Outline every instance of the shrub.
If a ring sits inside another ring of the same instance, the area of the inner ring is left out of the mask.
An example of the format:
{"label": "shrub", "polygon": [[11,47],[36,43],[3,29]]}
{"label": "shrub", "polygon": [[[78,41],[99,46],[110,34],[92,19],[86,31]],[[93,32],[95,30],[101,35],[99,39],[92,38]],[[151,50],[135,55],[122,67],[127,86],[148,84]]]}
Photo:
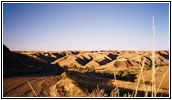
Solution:
{"label": "shrub", "polygon": [[128,70],[124,70],[122,74],[122,77],[129,77],[130,76],[130,72]]}
{"label": "shrub", "polygon": [[90,69],[90,71],[95,72],[95,68],[96,67],[92,66],[88,69]]}
{"label": "shrub", "polygon": [[144,70],[151,70],[152,68],[152,64],[148,64],[144,66]]}
{"label": "shrub", "polygon": [[63,69],[66,70],[68,69],[68,65],[65,65],[61,67],[65,68]]}
{"label": "shrub", "polygon": [[58,81],[63,78],[62,77],[60,74],[60,76],[56,76],[49,79],[51,80],[55,80]]}
{"label": "shrub", "polygon": [[[140,80],[140,83],[138,84],[144,84],[144,82],[141,78]],[[135,79],[134,82],[137,83],[138,83],[138,79]]]}
{"label": "shrub", "polygon": [[98,85],[97,88],[87,95],[89,97],[106,97],[107,95],[104,90],[105,89],[100,89]]}
{"label": "shrub", "polygon": [[77,70],[82,73],[90,72],[90,68],[88,67],[85,68],[79,67],[78,66]]}
{"label": "shrub", "polygon": [[[151,70],[152,68],[152,64],[148,64],[144,66],[144,70]],[[164,66],[168,66],[169,64],[168,63],[164,64],[160,63],[162,64],[156,64],[155,67],[157,67],[160,66],[158,67]]]}
{"label": "shrub", "polygon": [[162,64],[156,64],[155,67],[162,66],[168,66],[170,64],[168,63],[164,64],[160,63]]}
{"label": "shrub", "polygon": [[123,76],[121,75],[125,72],[122,70],[115,72],[115,75],[118,76]]}
{"label": "shrub", "polygon": [[119,76],[123,76],[121,75],[125,72],[122,70],[118,71],[117,74]]}
{"label": "shrub", "polygon": [[71,68],[77,69],[77,66],[75,65]]}

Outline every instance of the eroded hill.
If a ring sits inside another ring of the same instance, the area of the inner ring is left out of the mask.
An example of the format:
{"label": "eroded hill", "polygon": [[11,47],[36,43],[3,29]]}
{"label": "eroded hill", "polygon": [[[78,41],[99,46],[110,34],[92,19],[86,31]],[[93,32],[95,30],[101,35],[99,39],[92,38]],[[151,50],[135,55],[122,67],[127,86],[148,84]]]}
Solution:
{"label": "eroded hill", "polygon": [[[126,96],[129,97],[133,97],[136,92],[136,86],[138,83],[140,84],[137,91],[138,92],[136,96],[146,97],[151,95],[151,76],[152,52],[150,51],[94,51],[53,51],[49,52],[37,51],[18,51],[12,52],[6,47],[4,47],[3,61],[4,61],[3,71],[5,76],[9,76],[3,78],[3,97],[31,97],[35,96],[42,97],[118,97],[122,97]],[[169,50],[164,50],[162,51],[156,51],[155,59],[156,69],[156,80],[157,96],[169,97],[169,65],[168,67],[169,59]],[[140,83],[138,81],[140,73],[140,66],[143,65],[143,60],[145,60],[144,64],[145,64]],[[33,89],[35,92],[34,94]]]}
{"label": "eroded hill", "polygon": [[[31,51],[27,51],[23,52],[19,52],[21,53],[35,58],[40,59],[48,63],[63,66],[67,65],[69,67],[87,67],[94,68],[97,70],[114,70],[129,69],[127,68],[133,69],[137,69],[139,66],[139,62],[142,62],[144,58],[145,60],[145,65],[146,65],[150,66],[152,63],[152,52],[150,51],[69,51],[49,52],[37,51],[29,52]],[[155,64],[157,65],[168,64],[169,62],[169,51],[167,50],[162,50],[160,51],[156,51],[155,58]]]}
{"label": "eroded hill", "polygon": [[51,72],[55,70],[57,71],[55,73],[59,74],[63,72],[63,69],[60,67],[56,65],[57,66],[50,64],[49,64],[45,61],[41,59],[32,57],[30,56],[26,56],[28,55],[18,53],[11,51],[4,45],[3,48],[3,75],[4,77],[9,76],[20,76],[28,74],[34,74],[41,73],[41,71],[44,75],[45,74],[49,71],[51,71]]}

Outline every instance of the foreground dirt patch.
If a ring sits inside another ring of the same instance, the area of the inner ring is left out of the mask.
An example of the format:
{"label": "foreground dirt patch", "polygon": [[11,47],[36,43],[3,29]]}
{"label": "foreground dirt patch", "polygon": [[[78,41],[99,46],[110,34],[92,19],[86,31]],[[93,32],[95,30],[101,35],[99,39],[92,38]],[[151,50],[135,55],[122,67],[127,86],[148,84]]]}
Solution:
{"label": "foreground dirt patch", "polygon": [[50,96],[49,92],[50,93],[49,89],[52,85],[56,84],[56,82],[58,81],[54,80],[56,76],[45,76],[47,77],[43,76],[45,77],[18,77],[4,78],[3,83],[3,96],[6,97],[35,97],[35,95],[31,89],[31,88],[28,83],[28,81],[29,81],[35,91],[38,97],[39,96],[48,97]]}
{"label": "foreground dirt patch", "polygon": [[[35,52],[10,52],[8,49],[5,58],[4,74],[3,83],[3,97],[32,97],[36,96],[40,97],[118,97],[122,97],[126,96],[129,97],[133,97],[133,93],[135,92],[139,73],[140,71],[139,62],[145,60],[145,65],[146,69],[144,69],[143,74],[143,78],[138,87],[138,92],[137,96],[142,97],[147,96],[151,96],[151,66],[152,62],[151,57],[151,51],[139,51],[138,56],[135,51],[75,51],[53,52],[43,52],[39,51]],[[169,95],[169,72],[168,59],[169,53],[166,49],[162,51],[156,51],[156,56],[155,61],[156,65],[161,66],[157,69],[156,76],[156,84],[157,88],[159,88],[157,96],[168,97]],[[10,60],[8,58],[10,54]],[[113,76],[116,75],[116,78]],[[35,90],[36,95],[34,93]],[[59,67],[62,66],[63,68]],[[30,87],[29,82],[31,85]],[[32,91],[31,86],[33,89]]]}

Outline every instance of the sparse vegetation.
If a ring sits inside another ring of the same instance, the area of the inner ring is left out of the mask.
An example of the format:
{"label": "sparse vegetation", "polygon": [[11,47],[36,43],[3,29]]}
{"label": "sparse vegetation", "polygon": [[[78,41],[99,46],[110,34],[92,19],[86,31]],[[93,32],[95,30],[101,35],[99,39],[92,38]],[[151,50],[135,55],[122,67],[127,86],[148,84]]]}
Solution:
{"label": "sparse vegetation", "polygon": [[98,85],[97,88],[90,93],[87,94],[87,97],[106,97],[107,95],[104,90],[105,89],[100,89]]}
{"label": "sparse vegetation", "polygon": [[115,72],[116,76],[126,77],[129,78],[131,74],[130,73],[126,68],[125,70],[121,70],[117,72]]}
{"label": "sparse vegetation", "polygon": [[144,66],[144,70],[151,70],[152,69],[152,65],[150,64],[148,64]]}
{"label": "sparse vegetation", "polygon": [[66,65],[62,67],[67,70],[70,68],[72,69],[70,70],[77,71],[82,73],[91,72],[95,72],[95,71],[94,67],[87,67],[89,66],[83,67],[77,67],[76,65],[71,67],[70,67]]}
{"label": "sparse vegetation", "polygon": [[141,81],[139,82],[138,79],[135,79],[134,82],[137,83],[140,82],[139,83],[140,84],[144,84],[144,83],[143,79],[139,80]]}
{"label": "sparse vegetation", "polygon": [[[152,64],[148,64],[144,66],[144,70],[151,70],[152,68]],[[169,66],[169,63],[164,64],[160,63],[162,64],[156,64],[155,67],[156,67]]]}
{"label": "sparse vegetation", "polygon": [[57,76],[54,76],[49,79],[52,80],[58,81],[63,78],[62,77],[61,75]]}
{"label": "sparse vegetation", "polygon": [[[71,66],[66,61],[65,64],[67,64],[61,67],[64,69],[64,73],[60,75],[52,74],[51,73],[47,74],[39,74],[37,75],[41,77],[35,80],[38,82],[33,83],[35,82],[31,80],[29,81],[33,86],[33,90],[34,88],[35,92],[34,94],[31,89],[31,88],[26,86],[25,83],[19,82],[16,86],[26,87],[23,92],[25,96],[35,96],[35,93],[36,93],[38,97],[42,96],[69,97],[77,96],[88,97],[135,97],[134,94],[136,94],[136,96],[151,96],[151,85],[152,87],[151,79],[144,80],[143,76],[151,76],[150,72],[152,68],[151,64],[147,62],[145,66],[144,65],[141,61],[144,59],[141,59],[139,63],[141,65],[136,64],[135,60],[130,60],[129,56],[127,59],[128,61],[123,60],[116,62],[117,63],[114,62],[117,57],[118,56],[113,53],[112,52],[110,57],[114,60],[107,60],[110,61],[105,65],[101,65],[102,70],[98,70],[99,66],[98,62],[104,61],[104,58],[102,56],[104,52],[100,54],[102,58],[98,60],[95,64],[91,65],[87,64],[84,66],[80,66],[83,64],[77,64],[78,62],[73,62],[73,66]],[[163,96],[168,96],[168,85],[164,84],[164,80],[169,79],[165,76],[169,74],[167,72],[162,78],[158,78],[161,80],[157,85],[157,91],[156,96],[161,96],[160,93],[163,93],[162,97]],[[161,71],[165,73],[165,72],[166,71],[161,69],[169,65],[163,62],[161,64],[157,64],[155,65],[157,73]],[[87,60],[91,58],[94,62],[94,58],[91,56],[87,57],[80,58],[80,62],[86,60],[88,63],[92,63],[91,61],[89,62]],[[10,89],[6,89],[5,87],[4,92],[5,96],[9,96],[9,94],[12,95]],[[67,60],[67,57],[63,57],[58,60],[59,62]],[[142,67],[138,68],[140,66],[144,66],[143,68],[147,70],[140,71]],[[62,63],[51,63],[56,65],[57,66],[58,66]],[[31,66],[32,64],[31,63],[29,69],[36,67],[38,66]],[[111,68],[113,69],[108,68],[108,64],[110,66],[115,66]],[[120,70],[120,66],[124,66],[124,68]],[[138,53],[139,57],[142,56],[140,52]],[[145,74],[145,72],[148,72],[149,70],[149,75]],[[118,55],[120,59],[124,58],[119,55]],[[18,96],[18,94],[13,94],[13,96]],[[118,70],[114,69],[119,66]],[[140,73],[142,73],[141,77],[139,77]],[[138,86],[137,89],[137,94],[136,91],[136,86]],[[9,82],[5,80],[4,82],[8,82],[8,86]],[[72,56],[72,54],[71,54],[67,56]],[[75,57],[78,54],[74,54]],[[18,69],[14,69],[15,72]],[[48,64],[48,65],[53,66],[53,65]],[[113,64],[109,64],[111,63],[115,63]],[[57,70],[52,70],[54,71],[53,72]],[[46,90],[49,89],[50,87],[50,90]],[[44,55],[44,53],[41,54]],[[78,53],[81,54],[83,53]],[[111,58],[106,58],[109,59]],[[40,78],[43,77],[45,78]],[[34,84],[37,83],[36,85]],[[16,91],[18,90],[13,90]]]}

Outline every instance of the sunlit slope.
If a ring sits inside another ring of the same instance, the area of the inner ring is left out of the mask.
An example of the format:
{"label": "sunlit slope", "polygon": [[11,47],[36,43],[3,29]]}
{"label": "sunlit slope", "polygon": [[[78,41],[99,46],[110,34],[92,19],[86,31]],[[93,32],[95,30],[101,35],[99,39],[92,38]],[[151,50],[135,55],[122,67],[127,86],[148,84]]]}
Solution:
{"label": "sunlit slope", "polygon": [[[63,66],[67,65],[69,67],[75,67],[73,66],[82,67],[91,67],[97,69],[114,69],[137,68],[139,67],[139,61],[143,61],[144,58],[145,60],[145,65],[151,65],[152,63],[152,52],[150,51],[109,51],[57,51],[59,52],[54,51],[50,52],[36,51],[31,52],[27,51],[29,52],[20,52],[20,53],[28,55],[35,58],[41,59],[49,63],[58,65]],[[167,50],[159,50],[161,51],[156,51],[155,60],[155,64],[165,64],[169,63],[169,51]]]}

